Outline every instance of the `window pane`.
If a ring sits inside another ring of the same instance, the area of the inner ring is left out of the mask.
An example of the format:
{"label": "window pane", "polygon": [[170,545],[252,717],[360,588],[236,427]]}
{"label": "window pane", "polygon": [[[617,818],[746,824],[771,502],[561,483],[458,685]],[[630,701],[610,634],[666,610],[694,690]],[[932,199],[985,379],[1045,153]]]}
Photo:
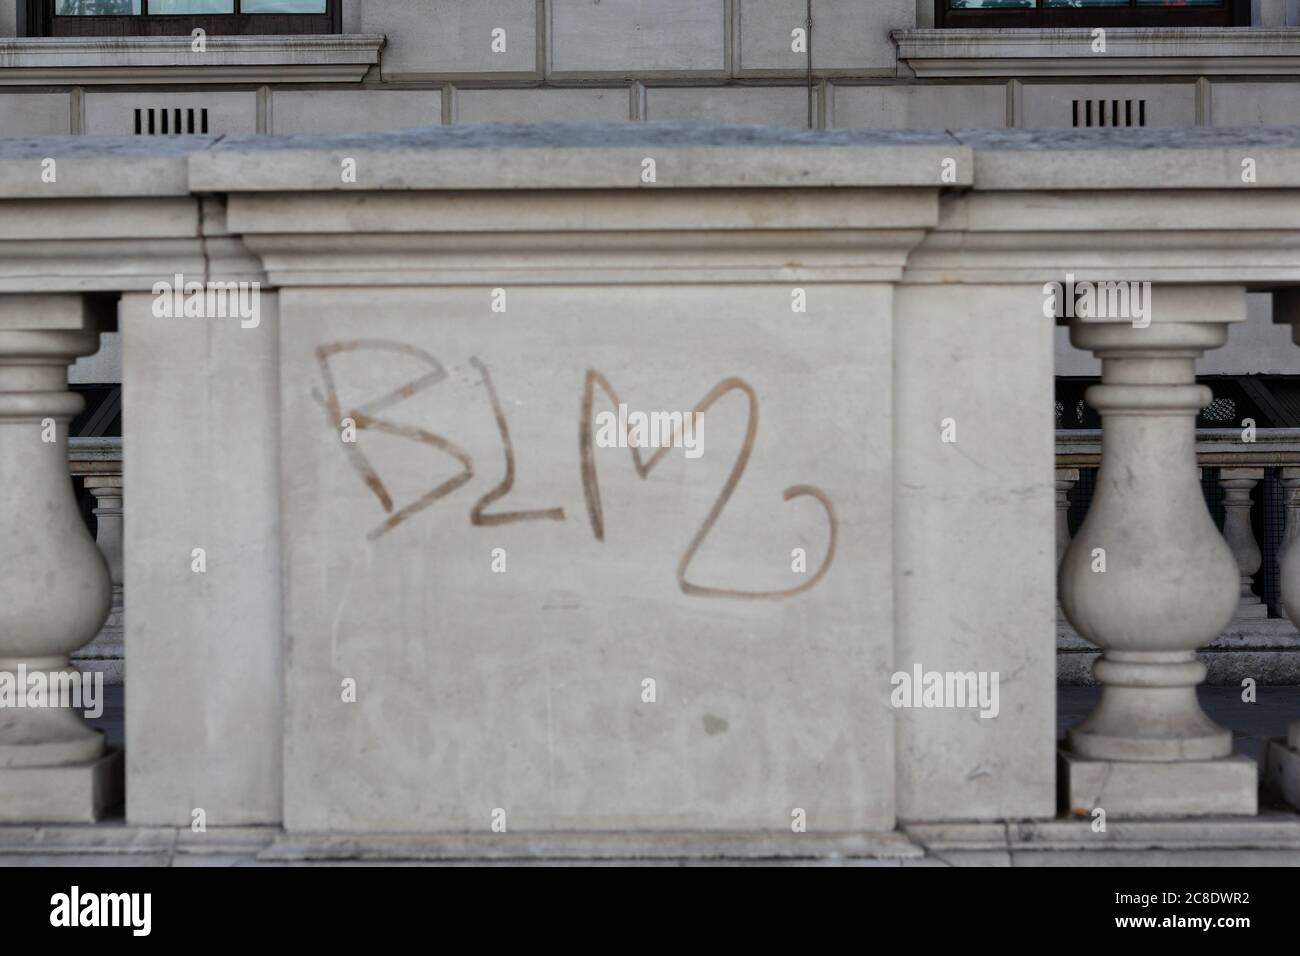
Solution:
{"label": "window pane", "polygon": [[247,13],[320,14],[326,13],[326,0],[243,0],[240,12]]}
{"label": "window pane", "polygon": [[140,0],[57,0],[55,14],[61,16],[85,16],[132,15],[140,13]]}
{"label": "window pane", "polygon": [[211,14],[234,14],[234,0],[150,0],[148,12],[151,15],[188,15]]}
{"label": "window pane", "polygon": [[1223,0],[1137,0],[1137,6],[1154,7],[1170,7],[1193,6],[1213,7],[1222,5]]}
{"label": "window pane", "polygon": [[1126,7],[1131,5],[1128,0],[1046,0],[1045,7],[1052,8],[1085,8],[1108,7]]}
{"label": "window pane", "polygon": [[1034,0],[950,0],[950,9],[995,9],[1018,8],[1034,8]]}

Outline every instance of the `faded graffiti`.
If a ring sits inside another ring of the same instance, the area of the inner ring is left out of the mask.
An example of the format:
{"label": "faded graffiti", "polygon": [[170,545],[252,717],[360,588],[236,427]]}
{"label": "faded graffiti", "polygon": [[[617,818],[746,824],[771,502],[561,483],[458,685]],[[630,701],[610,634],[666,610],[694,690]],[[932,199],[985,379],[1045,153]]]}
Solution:
{"label": "faded graffiti", "polygon": [[[464,449],[438,433],[378,417],[380,413],[443,382],[448,374],[435,356],[408,344],[386,340],[364,339],[323,344],[314,351],[324,389],[312,393],[327,415],[332,430],[349,417],[358,431],[369,430],[398,436],[436,448],[461,464],[461,471],[399,510],[383,481],[363,451],[354,443],[341,443],[350,466],[373,493],[388,517],[367,535],[374,541],[470,481],[474,475],[474,461]],[[747,399],[748,413],[744,439],[723,487],[678,563],[676,573],[679,588],[687,595],[736,599],[784,599],[814,588],[828,571],[835,556],[838,523],[833,503],[821,489],[805,483],[784,489],[783,500],[812,496],[823,507],[829,530],[829,542],[819,567],[800,585],[786,589],[753,591],[710,587],[692,582],[687,575],[692,561],[721,516],[746,471],[757,439],[759,402],[754,389],[741,378],[731,377],[718,382],[691,410],[701,414],[730,392],[740,392]],[[413,357],[428,365],[431,371],[367,402],[346,410],[340,407],[331,359],[340,354],[363,350],[385,351]],[[473,526],[492,527],[537,520],[566,521],[563,507],[490,513],[485,509],[510,495],[516,478],[514,451],[507,419],[487,366],[476,357],[470,359],[486,390],[504,454],[504,477],[472,505],[468,517]],[[604,541],[604,515],[593,447],[592,423],[597,386],[616,408],[621,400],[605,376],[591,368],[585,375],[579,411],[579,466],[585,503],[594,539]],[[640,447],[629,448],[636,475],[644,480],[671,448],[665,445],[643,460]]]}

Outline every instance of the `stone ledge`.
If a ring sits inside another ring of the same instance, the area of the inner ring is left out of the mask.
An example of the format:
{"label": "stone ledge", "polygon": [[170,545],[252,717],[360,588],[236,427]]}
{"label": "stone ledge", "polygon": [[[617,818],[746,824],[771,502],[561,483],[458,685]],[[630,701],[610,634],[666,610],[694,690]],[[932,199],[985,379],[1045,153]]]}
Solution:
{"label": "stone ledge", "polygon": [[1197,28],[1110,28],[1106,30],[1107,53],[1093,53],[1091,28],[1047,29],[921,29],[892,31],[891,35],[898,47],[900,59],[920,78],[992,77],[1076,77],[1262,75],[1294,73],[1300,66],[1300,29],[1239,27],[1235,28],[1201,27]]}
{"label": "stone ledge", "polygon": [[289,35],[281,36],[209,36],[204,53],[191,50],[191,37],[90,37],[0,38],[0,85],[50,85],[226,83],[356,83],[379,61],[379,52],[387,40],[383,35]]}
{"label": "stone ledge", "polygon": [[[1195,820],[1108,821],[1106,833],[1093,832],[1089,819],[901,824],[900,832],[885,835],[877,857],[830,854],[819,857],[710,856],[702,853],[630,857],[596,855],[583,858],[508,857],[466,858],[398,856],[392,862],[491,865],[551,865],[568,862],[708,865],[716,862],[912,866],[1188,864],[1193,865],[1295,864],[1300,861],[1300,814],[1271,811],[1250,819],[1223,817]],[[265,866],[374,864],[385,857],[343,856],[346,845],[303,835],[286,835],[277,826],[215,827],[197,834],[186,828],[135,826],[118,821],[94,825],[0,826],[0,867],[22,862],[43,865],[184,866],[237,865]],[[422,838],[374,835],[357,838],[378,855],[386,844],[424,843]],[[653,834],[603,835],[643,844],[655,840]],[[830,847],[823,837],[804,833],[823,849]],[[526,835],[509,834],[517,842]]]}
{"label": "stone ledge", "polygon": [[901,833],[759,833],[739,831],[657,832],[540,832],[493,834],[283,834],[258,855],[261,861],[399,860],[436,861],[477,860],[826,860],[915,860],[923,856],[922,850]]}
{"label": "stone ledge", "polygon": [[1173,819],[1110,820],[1104,832],[1093,831],[1091,818],[989,822],[911,823],[902,825],[903,833],[930,852],[971,851],[1085,851],[1090,852],[1156,850],[1284,850],[1300,856],[1300,814],[1268,811],[1253,817],[1221,816],[1191,820]]}

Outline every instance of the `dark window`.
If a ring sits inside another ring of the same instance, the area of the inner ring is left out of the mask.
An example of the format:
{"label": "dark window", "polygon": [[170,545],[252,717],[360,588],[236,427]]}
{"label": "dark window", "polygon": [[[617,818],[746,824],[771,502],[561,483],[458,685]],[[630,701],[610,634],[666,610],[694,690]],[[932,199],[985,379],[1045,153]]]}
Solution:
{"label": "dark window", "polygon": [[210,35],[323,34],[340,32],[340,0],[28,0],[28,34],[38,36],[190,35],[194,29],[202,29]]}
{"label": "dark window", "polygon": [[936,0],[936,26],[953,28],[1062,27],[1080,27],[1241,26],[1250,26],[1250,0]]}

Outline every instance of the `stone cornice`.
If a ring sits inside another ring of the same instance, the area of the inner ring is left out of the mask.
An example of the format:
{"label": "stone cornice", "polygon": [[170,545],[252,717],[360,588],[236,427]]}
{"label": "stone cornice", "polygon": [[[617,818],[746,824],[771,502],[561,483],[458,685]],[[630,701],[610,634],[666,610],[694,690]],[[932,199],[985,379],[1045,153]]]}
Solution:
{"label": "stone cornice", "polygon": [[[908,131],[796,131],[675,124],[546,124],[454,127],[345,137],[165,138],[104,139],[91,137],[0,140],[0,292],[140,290],[175,272],[245,276],[274,285],[405,284],[414,276],[450,284],[483,283],[495,272],[518,282],[768,282],[1041,283],[1060,275],[1187,284],[1222,283],[1269,289],[1300,282],[1300,129]],[[643,157],[656,160],[655,182],[642,181]],[[57,182],[43,177],[49,159],[57,162]]]}
{"label": "stone cornice", "polygon": [[282,36],[209,36],[204,53],[193,51],[190,37],[90,37],[0,38],[0,85],[185,84],[303,82],[358,82],[379,60],[379,52],[386,40],[383,35],[286,35]]}
{"label": "stone cornice", "polygon": [[1242,28],[1110,28],[1105,31],[1106,53],[1094,53],[1091,29],[985,29],[977,30],[931,29],[901,30],[892,32],[901,59],[918,78],[1094,77],[1127,76],[1272,75],[1300,72],[1300,29]]}

